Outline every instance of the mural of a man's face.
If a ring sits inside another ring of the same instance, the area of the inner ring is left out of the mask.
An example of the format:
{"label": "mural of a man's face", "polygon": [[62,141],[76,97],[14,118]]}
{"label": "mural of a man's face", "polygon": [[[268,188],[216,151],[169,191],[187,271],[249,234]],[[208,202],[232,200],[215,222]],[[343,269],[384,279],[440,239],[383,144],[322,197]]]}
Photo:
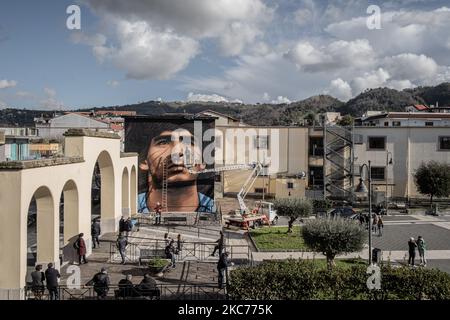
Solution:
{"label": "mural of a man's face", "polygon": [[141,163],[140,168],[145,171],[149,171],[149,177],[153,183],[160,187],[163,179],[163,170],[164,162],[167,162],[167,183],[195,181],[196,179],[196,174],[189,173],[185,165],[185,159],[187,152],[192,155],[197,154],[198,158],[201,152],[198,146],[194,142],[194,136],[187,130],[183,129],[179,129],[175,131],[166,130],[161,132],[150,141],[150,145],[144,163]]}

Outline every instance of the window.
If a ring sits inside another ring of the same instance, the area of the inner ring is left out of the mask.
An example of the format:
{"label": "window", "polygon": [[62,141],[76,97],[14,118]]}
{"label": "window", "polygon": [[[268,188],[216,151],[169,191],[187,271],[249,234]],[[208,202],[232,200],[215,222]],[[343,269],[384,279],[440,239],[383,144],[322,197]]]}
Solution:
{"label": "window", "polygon": [[399,121],[393,121],[392,124],[392,126],[397,126],[397,127],[401,126],[401,122]]}
{"label": "window", "polygon": [[310,188],[315,189],[322,189],[323,187],[323,167],[309,167],[309,175],[308,184]]}
{"label": "window", "polygon": [[431,122],[426,121],[428,122],[425,122],[425,126],[434,126],[434,122],[430,121]]}
{"label": "window", "polygon": [[389,126],[389,122],[384,122],[384,126],[387,126],[385,127]]}
{"label": "window", "polygon": [[255,136],[254,139],[254,148],[259,149],[269,149],[269,136],[267,135],[265,136]]}
{"label": "window", "polygon": [[371,178],[374,180],[384,180],[385,178],[385,167],[371,167]]}
{"label": "window", "polygon": [[287,188],[290,189],[294,189],[294,183],[292,182],[288,182],[287,184]]}
{"label": "window", "polygon": [[450,136],[447,136],[443,137],[439,137],[439,150],[441,150],[450,151]]}
{"label": "window", "polygon": [[255,188],[255,193],[267,193],[267,189],[265,188]]}
{"label": "window", "polygon": [[323,138],[321,137],[310,137],[309,142],[309,155],[312,156],[323,156],[323,150],[324,152],[323,143]]}
{"label": "window", "polygon": [[385,150],[386,138],[387,137],[368,137],[368,149],[371,150]]}

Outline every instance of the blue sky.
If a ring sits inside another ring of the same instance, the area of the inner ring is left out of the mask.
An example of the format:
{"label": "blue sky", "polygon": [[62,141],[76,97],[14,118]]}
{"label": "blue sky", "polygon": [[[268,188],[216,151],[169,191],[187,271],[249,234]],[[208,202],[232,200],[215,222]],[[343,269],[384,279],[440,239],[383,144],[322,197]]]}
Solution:
{"label": "blue sky", "polygon": [[[399,89],[450,81],[450,1],[419,0],[377,1],[338,0],[332,1],[292,0],[125,0],[20,1],[2,1],[0,5],[0,108],[11,107],[41,109],[62,109],[129,104],[160,98],[165,101],[177,100],[265,102],[280,103],[303,99],[313,95],[327,93],[346,101],[368,88],[383,86]],[[74,3],[81,7],[81,30],[68,30],[66,8]],[[370,4],[378,5],[381,11],[381,29],[369,29],[366,24],[369,15],[366,10]]]}

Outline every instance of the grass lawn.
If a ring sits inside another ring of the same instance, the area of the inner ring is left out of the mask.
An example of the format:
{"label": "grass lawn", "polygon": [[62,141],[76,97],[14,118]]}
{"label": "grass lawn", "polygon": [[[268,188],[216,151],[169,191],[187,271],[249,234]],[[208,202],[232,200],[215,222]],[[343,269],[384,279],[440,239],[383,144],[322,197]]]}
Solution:
{"label": "grass lawn", "polygon": [[264,250],[303,250],[307,249],[304,243],[303,239],[300,234],[300,226],[293,226],[293,233],[287,234],[288,227],[266,227],[249,231],[255,243],[258,248]]}

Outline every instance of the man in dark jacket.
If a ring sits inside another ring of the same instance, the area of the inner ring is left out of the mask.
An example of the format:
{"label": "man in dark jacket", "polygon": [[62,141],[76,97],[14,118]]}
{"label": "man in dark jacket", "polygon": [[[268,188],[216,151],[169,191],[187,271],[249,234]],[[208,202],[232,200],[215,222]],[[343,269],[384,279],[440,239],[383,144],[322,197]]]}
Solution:
{"label": "man in dark jacket", "polygon": [[125,232],[126,227],[125,226],[126,222],[123,216],[122,216],[119,222],[119,234],[123,234],[121,233]]}
{"label": "man in dark jacket", "polygon": [[228,254],[227,252],[223,252],[220,257],[217,265],[218,275],[218,284],[220,289],[222,289],[225,276],[225,273],[228,267]]}
{"label": "man in dark jacket", "polygon": [[120,233],[116,243],[118,249],[121,256],[122,261],[121,264],[125,264],[125,259],[126,255],[125,255],[127,244],[128,246],[128,242],[126,238],[126,237],[121,234]]}
{"label": "man in dark jacket", "polygon": [[93,248],[99,247],[100,249],[99,237],[101,233],[101,227],[100,223],[98,219],[96,219],[92,222],[91,229],[91,233],[93,245]]}
{"label": "man in dark jacket", "polygon": [[45,276],[46,280],[47,288],[49,292],[49,296],[50,300],[57,300],[59,299],[58,290],[58,279],[60,278],[60,274],[59,271],[54,268],[53,263],[49,263],[48,266],[47,270],[45,272]]}
{"label": "man in dark jacket", "polygon": [[110,280],[106,270],[106,268],[102,268],[100,272],[94,275],[94,276],[91,281],[89,281],[87,285],[92,285],[94,286],[94,290],[97,294],[98,295],[98,299],[105,299],[109,290]]}
{"label": "man in dark jacket", "polygon": [[129,216],[125,222],[124,228],[125,228],[126,237],[128,238],[130,232],[132,231],[133,225],[130,217]]}
{"label": "man in dark jacket", "polygon": [[144,274],[144,278],[138,286],[136,286],[136,290],[141,296],[146,297],[155,297],[159,298],[160,294],[160,290],[157,287],[156,281],[148,274]]}
{"label": "man in dark jacket", "polygon": [[132,276],[131,274],[127,274],[125,279],[121,279],[118,284],[119,289],[118,292],[117,296],[123,298],[134,297],[136,294],[133,283],[131,282]]}
{"label": "man in dark jacket", "polygon": [[218,243],[215,247],[211,256],[214,256],[217,250],[219,250],[219,257],[221,256],[223,251],[224,245],[224,235],[222,231],[220,231],[220,238],[215,242]]}
{"label": "man in dark jacket", "polygon": [[174,240],[172,239],[169,244],[169,245],[166,246],[165,250],[166,258],[171,260],[171,264],[172,268],[174,268],[176,267],[175,250],[174,244]]}
{"label": "man in dark jacket", "polygon": [[31,273],[32,283],[32,290],[34,294],[36,300],[41,300],[43,294],[45,290],[44,281],[45,281],[45,277],[44,272],[40,271],[42,270],[42,265],[37,265],[34,272]]}
{"label": "man in dark jacket", "polygon": [[74,246],[74,247],[77,251],[77,252],[79,259],[79,263],[81,266],[82,262],[83,260],[85,264],[89,262],[87,261],[86,257],[86,253],[87,249],[86,248],[86,244],[83,238],[84,234],[82,233],[80,233],[78,239],[75,241]]}
{"label": "man in dark jacket", "polygon": [[414,238],[412,236],[408,242],[409,255],[408,264],[412,266],[416,265],[415,264],[415,259],[417,244]]}

